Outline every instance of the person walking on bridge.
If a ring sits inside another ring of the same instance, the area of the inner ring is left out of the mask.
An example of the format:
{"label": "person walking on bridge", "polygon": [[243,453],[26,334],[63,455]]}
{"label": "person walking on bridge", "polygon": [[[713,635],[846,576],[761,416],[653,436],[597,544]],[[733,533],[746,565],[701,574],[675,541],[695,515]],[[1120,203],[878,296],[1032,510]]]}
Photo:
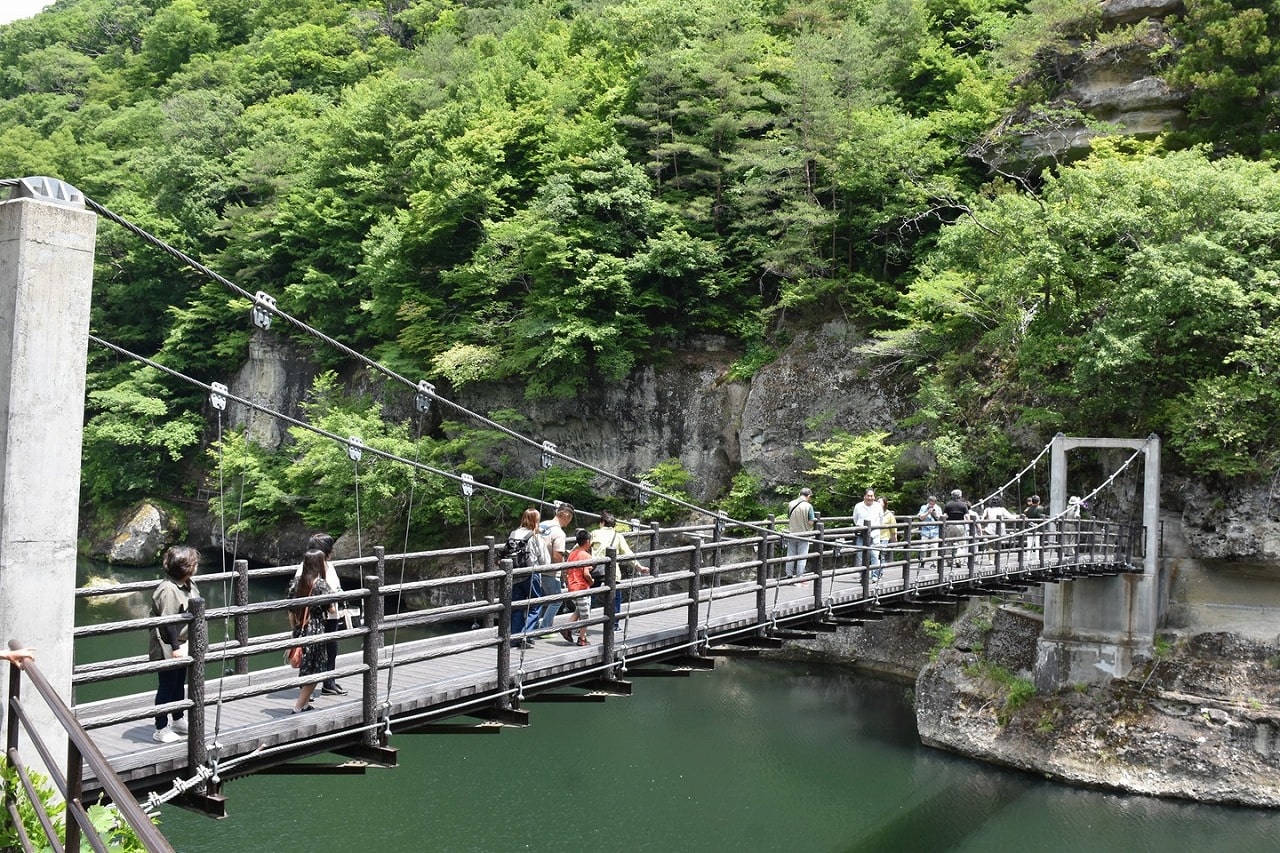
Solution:
{"label": "person walking on bridge", "polygon": [[[606,557],[606,550],[614,550],[619,561],[619,580],[621,580],[621,562],[625,557],[634,562],[634,552],[624,536],[615,529],[616,518],[612,512],[606,510],[601,513],[599,527],[591,533],[591,544],[592,556],[596,558]],[[622,618],[622,594],[620,587],[614,591],[615,613],[615,630],[620,630]],[[643,575],[648,573],[648,568],[642,566],[638,569]],[[597,585],[604,584],[604,578],[600,578]]]}
{"label": "person walking on bridge", "polygon": [[[151,617],[175,616],[187,612],[191,598],[200,595],[193,579],[199,568],[199,552],[188,546],[173,546],[165,552],[162,563],[166,576],[152,594]],[[160,661],[187,656],[188,627],[186,623],[161,625],[150,632],[149,660]],[[184,666],[159,671],[155,702],[156,706],[183,700],[188,669]],[[154,719],[155,729],[152,740],[161,743],[174,743],[187,733],[188,726],[182,710],[158,714]]]}
{"label": "person walking on bridge", "polygon": [[[550,559],[544,540],[537,531],[540,520],[540,512],[531,506],[523,512],[519,526],[510,533],[507,541],[505,557],[512,560],[514,570],[522,573],[513,581],[511,621],[512,647],[531,646],[542,617],[542,605],[528,605],[528,600],[542,596],[540,574],[536,568],[549,565]],[[525,634],[523,641],[515,635]]]}
{"label": "person walking on bridge", "polygon": [[[557,502],[553,517],[539,524],[539,533],[546,544],[550,562],[549,567],[555,570],[542,573],[540,578],[542,590],[541,594],[546,596],[558,594],[564,589],[563,573],[556,565],[566,561],[568,553],[566,527],[573,523],[574,509],[571,504],[564,502]],[[544,631],[552,631],[554,624],[554,620],[559,610],[559,603],[549,603],[544,606],[539,628]]]}
{"label": "person walking on bridge", "polygon": [[949,499],[942,509],[946,523],[944,530],[946,540],[953,543],[951,553],[953,560],[957,562],[968,553],[960,543],[966,536],[967,532],[966,525],[971,511],[970,504],[964,500],[962,490],[957,488],[952,490]]}
{"label": "person walking on bridge", "polygon": [[[584,593],[573,599],[574,611],[569,622],[584,622],[589,618],[590,596],[587,592],[592,587],[592,579],[590,573],[590,566],[586,565],[572,566],[566,570],[566,582],[570,591]],[[575,536],[576,547],[568,554],[568,563],[586,562],[592,559],[591,548],[591,535],[586,529],[577,529]],[[576,642],[579,647],[588,645],[586,625],[579,628]],[[561,632],[564,639],[569,642],[574,642],[572,629],[566,629]]]}
{"label": "person walking on bridge", "polygon": [[805,572],[810,543],[809,537],[815,526],[816,514],[811,502],[812,492],[808,487],[800,489],[798,496],[788,504],[788,531],[791,535],[786,541],[788,561],[786,565],[786,577],[797,577]]}
{"label": "person walking on bridge", "polygon": [[855,506],[852,513],[854,531],[853,543],[857,550],[854,560],[854,566],[866,565],[875,569],[872,573],[872,581],[880,577],[878,546],[879,529],[883,523],[883,506],[877,501],[874,489],[868,488],[865,492],[863,501]]}
{"label": "person walking on bridge", "polygon": [[[319,550],[323,552],[325,560],[324,578],[330,592],[342,592],[341,582],[330,560],[335,544],[334,536],[326,533],[315,533],[307,541],[307,550]],[[325,633],[335,632],[342,626],[339,603],[335,602],[326,608],[322,622]],[[333,671],[336,667],[338,644],[337,640],[330,640],[323,645],[326,655],[325,671]],[[331,677],[322,684],[321,693],[325,695],[343,695],[348,692]],[[295,572],[295,582],[302,574],[302,565]]]}
{"label": "person walking on bridge", "polygon": [[[327,595],[332,592],[325,579],[326,560],[324,552],[319,549],[310,549],[304,555],[300,575],[289,585],[288,598],[302,598]],[[323,623],[329,604],[316,604],[295,608],[288,611],[293,638],[308,638],[322,635],[325,631]],[[304,646],[299,671],[299,677],[313,676],[327,671],[329,657],[326,643],[316,643]],[[299,696],[293,707],[294,714],[314,709],[310,699],[316,687],[316,682],[310,682],[301,686]]]}
{"label": "person walking on bridge", "polygon": [[936,495],[928,495],[926,503],[921,506],[915,518],[923,523],[919,530],[921,556],[922,562],[931,554],[936,557],[941,529],[939,522],[944,518],[942,507],[938,504]]}

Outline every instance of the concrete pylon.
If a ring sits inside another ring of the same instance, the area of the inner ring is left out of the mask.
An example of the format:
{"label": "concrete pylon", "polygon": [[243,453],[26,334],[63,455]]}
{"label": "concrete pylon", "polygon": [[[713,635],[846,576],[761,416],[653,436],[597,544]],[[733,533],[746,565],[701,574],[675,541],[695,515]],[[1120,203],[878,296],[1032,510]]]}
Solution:
{"label": "concrete pylon", "polygon": [[1104,683],[1112,678],[1127,676],[1136,661],[1152,656],[1155,633],[1162,624],[1166,602],[1159,566],[1159,506],[1161,471],[1161,441],[1155,434],[1145,439],[1077,438],[1060,434],[1054,437],[1051,450],[1050,516],[1056,516],[1067,508],[1067,451],[1077,448],[1126,449],[1144,453],[1143,506],[1143,573],[1085,579],[1044,586],[1044,627],[1038,643],[1034,679],[1038,689],[1049,691],[1076,684]]}
{"label": "concrete pylon", "polygon": [[[39,668],[69,705],[71,699],[72,653],[77,532],[87,344],[97,216],[85,208],[82,194],[67,185],[49,178],[26,178],[13,190],[11,199],[0,203],[0,643],[14,639],[36,649]],[[66,756],[66,735],[41,702],[22,701],[55,756]],[[7,709],[8,666],[4,664],[0,688]],[[39,760],[24,738],[23,756],[31,761]]]}

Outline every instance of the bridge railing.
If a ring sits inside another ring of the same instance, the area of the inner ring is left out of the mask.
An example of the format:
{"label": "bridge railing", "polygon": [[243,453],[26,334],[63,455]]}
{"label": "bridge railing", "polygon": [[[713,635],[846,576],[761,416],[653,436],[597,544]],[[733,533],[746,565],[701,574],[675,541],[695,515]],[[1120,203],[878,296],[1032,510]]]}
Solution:
{"label": "bridge railing", "polygon": [[[500,558],[492,536],[477,546],[389,555],[379,546],[370,557],[334,562],[345,577],[357,572],[360,587],[329,595],[286,600],[282,589],[267,601],[250,601],[250,582],[277,584],[296,572],[296,565],[252,569],[238,560],[231,571],[196,576],[197,584],[226,581],[235,600],[215,609],[194,598],[189,613],[171,617],[134,619],[76,628],[75,637],[148,632],[163,624],[189,622],[189,658],[152,662],[142,655],[76,666],[73,685],[93,683],[188,666],[188,698],[162,705],[106,700],[81,707],[81,721],[88,730],[180,710],[190,713],[187,757],[191,767],[206,762],[206,705],[240,700],[331,678],[362,677],[368,742],[377,740],[379,675],[394,667],[487,648],[493,649],[499,707],[509,707],[514,680],[513,649],[542,631],[513,631],[513,612],[540,605],[558,607],[582,594],[570,591],[513,602],[513,585],[534,573],[560,570],[563,566],[514,569]],[[1123,525],[1098,519],[1033,521],[1012,518],[990,528],[982,521],[967,521],[950,529],[941,522],[935,538],[914,518],[887,528],[856,529],[848,517],[820,518],[810,540],[804,575],[787,576],[786,534],[770,519],[739,531],[715,523],[663,528],[654,523],[629,532],[635,556],[620,560],[615,551],[583,564],[605,566],[605,584],[591,592],[597,610],[576,627],[603,626],[602,677],[611,677],[613,663],[627,655],[626,617],[676,610],[686,611],[686,644],[691,655],[706,645],[708,603],[729,594],[755,593],[758,632],[774,622],[781,589],[809,584],[813,611],[829,606],[836,587],[858,589],[866,600],[886,592],[926,590],[965,580],[1011,575],[1033,577],[1055,567],[1126,563],[1136,537]],[[250,618],[272,617],[297,606],[333,602],[362,609],[362,624],[309,638],[295,638],[286,630],[252,633]],[[281,665],[279,654],[291,646],[327,643],[336,640],[358,640],[362,650],[359,661],[305,679]],[[398,652],[399,638],[424,631],[458,633],[459,641]],[[78,596],[148,593],[159,581],[78,590]],[[206,697],[206,672],[212,666],[216,673],[245,674],[252,668],[267,669],[262,677],[227,681],[219,674],[216,698]],[[221,639],[210,643],[210,625],[232,625]],[[614,593],[621,593],[625,603],[619,610]]]}
{"label": "bridge railing", "polygon": [[[28,660],[21,664],[10,663],[8,718],[6,737],[6,755],[24,795],[37,817],[47,843],[36,844],[28,835],[16,800],[6,785],[3,792],[4,811],[18,836],[23,850],[63,849],[80,851],[82,838],[96,851],[107,851],[111,840],[103,838],[95,827],[82,800],[85,764],[89,767],[100,789],[110,798],[124,823],[132,830],[146,850],[159,853],[173,849],[118,776],[62,699],[45,678],[34,661]],[[68,738],[66,770],[62,771],[51,745],[46,743],[34,726],[24,704],[23,681],[24,674],[36,697],[46,705]],[[39,755],[65,806],[66,821],[61,839],[21,752],[21,733],[26,735]],[[22,649],[22,643],[10,640],[9,649]]]}

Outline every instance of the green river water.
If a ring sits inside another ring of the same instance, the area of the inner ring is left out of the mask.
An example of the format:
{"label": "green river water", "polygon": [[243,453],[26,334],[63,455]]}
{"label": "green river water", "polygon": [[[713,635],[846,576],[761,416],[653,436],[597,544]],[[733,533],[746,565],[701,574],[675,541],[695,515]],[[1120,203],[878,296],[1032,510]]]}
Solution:
{"label": "green river water", "polygon": [[1073,788],[922,747],[916,737],[909,687],[804,663],[720,660],[714,671],[685,678],[635,679],[635,695],[598,704],[529,704],[531,726],[494,735],[393,735],[401,766],[360,776],[255,776],[226,783],[230,817],[218,822],[168,805],[162,812],[162,828],[178,851],[308,850],[313,851],[885,851],[1153,851],[1235,851],[1257,853],[1280,851],[1280,812],[1217,807]]}

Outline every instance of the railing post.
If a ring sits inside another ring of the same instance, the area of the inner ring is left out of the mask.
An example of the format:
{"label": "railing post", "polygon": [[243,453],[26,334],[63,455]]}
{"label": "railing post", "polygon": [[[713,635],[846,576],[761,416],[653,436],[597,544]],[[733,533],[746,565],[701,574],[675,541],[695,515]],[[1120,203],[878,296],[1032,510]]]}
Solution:
{"label": "railing post", "polygon": [[[497,569],[497,562],[495,536],[488,535],[483,538],[486,546],[484,565],[484,573],[490,573]],[[481,592],[487,606],[495,600],[495,584],[493,578],[487,578],[481,582]],[[495,617],[493,613],[487,611],[482,618],[480,623],[483,628],[493,628],[495,623]]]}
{"label": "railing post", "polygon": [[[17,749],[19,745],[19,716],[10,708],[4,709],[7,713],[8,723],[6,737],[6,755],[9,750]],[[10,663],[8,667],[9,671],[9,681],[7,699],[11,706],[18,703],[20,699],[21,681],[21,670],[17,665]]]}
{"label": "railing post", "polygon": [[969,519],[966,524],[967,530],[966,546],[967,566],[967,573],[970,580],[974,579],[976,570],[976,560],[978,544],[978,522],[973,519]]}
{"label": "railing post", "polygon": [[[365,632],[362,646],[364,669],[362,680],[362,716],[366,729],[361,738],[366,746],[386,746],[384,731],[371,728],[378,720],[377,698],[379,667],[382,649],[383,627],[385,620],[385,609],[382,591],[382,578],[375,572],[364,577],[364,585],[368,590],[368,597],[363,604],[363,619]],[[390,702],[389,694],[385,701]]]}
{"label": "railing post", "polygon": [[821,609],[823,605],[822,596],[822,579],[823,563],[825,555],[825,524],[815,512],[814,541],[811,545],[817,545],[817,553],[808,557],[813,563],[814,581],[813,590],[814,610]]}
{"label": "railing post", "polygon": [[911,581],[912,545],[912,529],[914,518],[908,517],[904,534],[905,538],[903,552],[904,556],[902,574],[903,572],[902,582],[904,591],[909,590]]}
{"label": "railing post", "polygon": [[[245,608],[249,603],[249,588],[248,561],[244,559],[236,559],[232,565],[236,574],[234,586],[234,600],[237,608]],[[243,649],[249,645],[249,621],[248,614],[239,609],[234,618],[236,641],[238,646]],[[236,658],[234,668],[235,674],[246,674],[249,670],[249,659],[242,655]]]}
{"label": "railing post", "polygon": [[771,515],[767,519],[758,549],[757,584],[756,598],[757,610],[757,632],[763,636],[768,619],[767,610],[767,585],[771,574],[769,561],[772,550],[772,543],[770,531],[774,529],[775,517]]}
{"label": "railing post", "polygon": [[[656,521],[650,522],[649,547],[649,551],[653,552],[659,550],[660,524]],[[650,576],[655,578],[660,575],[659,558],[656,556],[650,556],[649,561],[649,568]],[[656,587],[652,587],[656,593]]]}
{"label": "railing post", "polygon": [[690,645],[690,654],[698,654],[698,626],[701,585],[702,554],[703,544],[701,540],[696,540],[690,556],[690,577],[688,587],[689,592],[687,641]]}
{"label": "railing post", "polygon": [[498,564],[503,573],[498,590],[501,611],[498,615],[498,642],[496,666],[496,682],[499,692],[497,703],[499,710],[510,710],[511,700],[507,691],[511,684],[511,630],[513,601],[513,564],[511,560],[504,558]]}
{"label": "railing post", "polygon": [[[83,766],[82,754],[69,738],[66,777],[66,798],[68,803],[80,801],[82,796]],[[81,833],[79,823],[69,805],[64,813],[65,827],[65,849],[71,851],[79,851],[81,847]]]}
{"label": "railing post", "polygon": [[188,649],[192,662],[188,671],[188,697],[193,705],[188,711],[187,757],[188,769],[193,770],[203,765],[207,759],[205,716],[205,694],[206,660],[208,649],[208,627],[205,617],[205,603],[202,597],[194,596],[189,600],[188,609],[192,619],[188,627]]}
{"label": "railing post", "polygon": [[608,561],[605,567],[606,574],[605,581],[606,591],[603,610],[605,617],[602,645],[603,661],[607,668],[604,677],[610,680],[613,676],[613,671],[611,666],[614,661],[615,647],[615,627],[617,623],[617,612],[616,599],[620,574],[616,548],[606,548],[605,554]]}

